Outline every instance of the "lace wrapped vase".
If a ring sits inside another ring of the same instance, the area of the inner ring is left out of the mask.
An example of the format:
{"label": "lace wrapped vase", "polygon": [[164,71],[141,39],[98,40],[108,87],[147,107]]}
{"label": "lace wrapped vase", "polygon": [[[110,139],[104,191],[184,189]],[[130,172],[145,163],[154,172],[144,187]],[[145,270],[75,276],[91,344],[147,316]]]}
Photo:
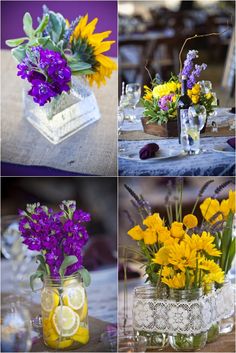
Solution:
{"label": "lace wrapped vase", "polygon": [[51,102],[47,103],[42,107],[33,101],[32,97],[28,95],[29,85],[25,85],[23,98],[24,104],[24,117],[49,140],[52,144],[57,144],[64,140],[73,134],[96,121],[100,118],[99,110],[95,96],[88,84],[85,78],[81,77],[72,76],[72,83],[70,93],[63,92],[62,94],[56,97],[52,98]]}
{"label": "lace wrapped vase", "polygon": [[167,292],[164,286],[155,287],[149,286],[142,286],[135,288],[134,295],[133,318],[133,326],[135,335],[140,335],[146,337],[147,341],[147,349],[159,351],[163,349],[168,343],[168,335],[160,330],[156,330],[155,325],[152,319],[153,315],[152,316],[154,307],[153,304],[157,299],[163,299],[167,297]]}

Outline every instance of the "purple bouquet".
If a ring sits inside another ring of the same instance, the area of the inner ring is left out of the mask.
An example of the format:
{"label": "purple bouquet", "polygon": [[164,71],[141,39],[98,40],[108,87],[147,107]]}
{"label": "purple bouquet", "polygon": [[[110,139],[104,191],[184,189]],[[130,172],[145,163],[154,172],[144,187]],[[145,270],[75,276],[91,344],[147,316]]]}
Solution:
{"label": "purple bouquet", "polygon": [[31,276],[31,286],[34,279],[39,278],[43,279],[43,275],[47,275],[56,278],[70,275],[76,272],[80,272],[85,284],[89,285],[90,281],[88,271],[82,265],[82,252],[83,248],[87,242],[89,237],[84,223],[91,221],[90,214],[76,208],[76,201],[63,201],[60,205],[61,211],[55,212],[50,208],[40,205],[39,203],[27,205],[26,210],[18,210],[21,217],[19,224],[19,230],[23,238],[23,242],[30,250],[39,251],[40,253],[36,258],[40,263],[36,273]]}
{"label": "purple bouquet", "polygon": [[19,64],[17,65],[18,71],[17,76],[19,76],[23,79],[27,79],[32,86],[28,93],[28,94],[32,96],[34,101],[35,102],[42,106],[46,103],[51,101],[51,98],[61,94],[63,91],[67,92],[70,90],[71,80],[71,68],[67,65],[67,61],[63,59],[60,53],[37,46],[29,49],[24,60]]}

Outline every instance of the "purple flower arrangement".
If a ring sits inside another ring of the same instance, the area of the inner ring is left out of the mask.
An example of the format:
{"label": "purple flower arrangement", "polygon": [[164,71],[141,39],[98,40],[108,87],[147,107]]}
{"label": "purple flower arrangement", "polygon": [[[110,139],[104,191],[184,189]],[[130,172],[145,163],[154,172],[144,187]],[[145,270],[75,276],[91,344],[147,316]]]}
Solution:
{"label": "purple flower arrangement", "polygon": [[71,70],[66,61],[60,54],[60,53],[37,46],[29,49],[24,60],[21,63],[17,65],[18,71],[17,76],[27,80],[31,84],[31,88],[28,93],[28,94],[32,96],[34,101],[35,102],[42,106],[46,103],[51,101],[51,98],[55,97],[63,92],[67,92],[70,90],[71,78]]}
{"label": "purple flower arrangement", "polygon": [[36,204],[27,205],[26,211],[18,210],[21,217],[19,224],[19,230],[23,238],[23,242],[30,250],[39,251],[41,255],[37,256],[40,263],[38,270],[38,278],[46,274],[56,278],[65,275],[67,276],[79,271],[83,270],[82,261],[83,261],[82,252],[83,248],[87,242],[89,237],[86,228],[84,224],[91,220],[90,214],[76,208],[76,201],[63,201],[60,205],[60,212],[55,212],[50,208]]}

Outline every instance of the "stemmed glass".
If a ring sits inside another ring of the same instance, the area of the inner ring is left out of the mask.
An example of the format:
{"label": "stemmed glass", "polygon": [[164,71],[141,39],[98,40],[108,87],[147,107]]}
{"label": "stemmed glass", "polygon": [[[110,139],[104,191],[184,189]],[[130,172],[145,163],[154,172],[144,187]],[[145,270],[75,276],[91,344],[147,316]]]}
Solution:
{"label": "stemmed glass", "polygon": [[31,336],[32,334],[32,330],[28,308],[23,305],[20,305],[16,303],[7,302],[1,306],[1,351],[6,352],[29,352],[31,348],[32,344],[32,340]]}
{"label": "stemmed glass", "polygon": [[136,118],[135,112],[136,106],[138,103],[140,99],[141,95],[141,87],[139,83],[131,83],[126,85],[126,94],[129,106],[131,106],[133,110],[133,116],[130,117],[130,119],[134,121]]}
{"label": "stemmed glass", "polygon": [[[117,115],[118,127],[118,136],[120,136],[121,132],[121,127],[124,121],[125,116],[124,111],[121,107],[118,107]],[[124,152],[125,151],[124,148],[120,148],[120,146],[118,151],[120,152]]]}

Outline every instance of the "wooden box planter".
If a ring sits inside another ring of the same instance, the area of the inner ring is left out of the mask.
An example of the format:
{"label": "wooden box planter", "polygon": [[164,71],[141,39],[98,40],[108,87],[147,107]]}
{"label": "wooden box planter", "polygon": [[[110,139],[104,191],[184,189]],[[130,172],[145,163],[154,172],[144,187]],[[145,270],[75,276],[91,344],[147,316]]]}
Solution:
{"label": "wooden box planter", "polygon": [[152,123],[148,124],[146,123],[150,120],[146,117],[142,117],[141,119],[143,127],[145,133],[157,136],[164,137],[177,137],[178,135],[177,120],[171,120],[167,122],[168,123],[161,125],[156,124],[158,123]]}

